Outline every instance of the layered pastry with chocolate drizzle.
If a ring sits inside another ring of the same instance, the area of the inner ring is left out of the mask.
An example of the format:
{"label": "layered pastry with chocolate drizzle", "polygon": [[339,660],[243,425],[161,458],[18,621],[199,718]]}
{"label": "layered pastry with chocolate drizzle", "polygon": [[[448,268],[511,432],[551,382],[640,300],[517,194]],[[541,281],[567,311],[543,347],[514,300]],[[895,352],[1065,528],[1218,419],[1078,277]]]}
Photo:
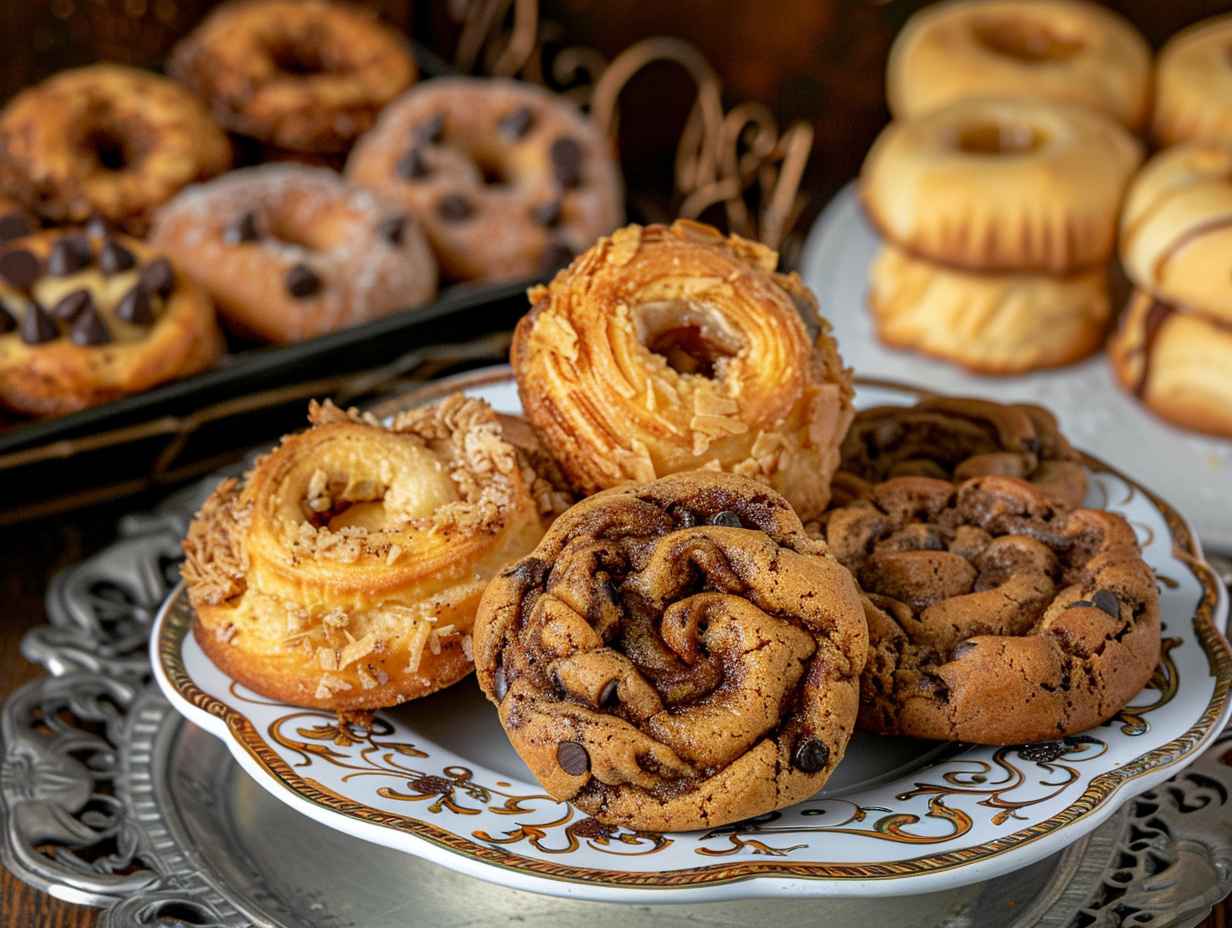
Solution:
{"label": "layered pastry with chocolate drizzle", "polygon": [[713,827],[802,801],[820,789],[844,754],[856,716],[859,677],[868,639],[859,592],[851,576],[818,541],[809,539],[787,501],[759,482],[729,474],[696,472],[602,492],[574,506],[558,519],[534,552],[497,575],[483,596],[475,626],[476,675],[518,753],[552,796],[571,802],[603,823],[656,831]]}
{"label": "layered pastry with chocolate drizzle", "polygon": [[173,268],[168,259],[138,242],[92,223],[87,229],[60,229],[7,240],[0,248],[0,405],[26,415],[60,415],[116,399],[209,368],[222,356],[223,342],[208,295]]}
{"label": "layered pastry with chocolate drizzle", "polygon": [[445,275],[452,280],[485,280],[540,276],[557,268],[623,221],[623,188],[608,140],[569,100],[532,85],[504,79],[451,78],[433,80],[415,88],[384,110],[376,127],[358,142],[347,163],[346,176],[410,212],[422,221]]}
{"label": "layered pastry with chocolate drizzle", "polygon": [[1161,148],[1186,142],[1201,142],[1232,146],[1232,15],[1227,14],[1198,22],[1173,36],[1160,51],[1156,69],[1153,138]]}
{"label": "layered pastry with chocolate drizzle", "polygon": [[1232,149],[1201,143],[1179,145],[1155,156],[1137,177],[1127,197],[1121,225],[1121,260],[1137,289],[1109,347],[1109,357],[1120,383],[1151,409],[1172,422],[1213,434],[1232,437]]}
{"label": "layered pastry with chocolate drizzle", "polygon": [[435,262],[417,220],[401,209],[387,207],[368,191],[353,186],[329,169],[280,164],[241,170],[184,191],[158,212],[150,239],[213,296],[226,323],[243,334],[278,343],[293,342],[346,328],[427,302],[436,294],[438,276]]}
{"label": "layered pastry with chocolate drizzle", "polygon": [[983,374],[1012,374],[1071,363],[1098,349],[1110,318],[1107,266],[1115,246],[1118,211],[1126,186],[1141,157],[1141,146],[1118,124],[1099,113],[1073,105],[1013,99],[960,101],[913,120],[890,124],[870,150],[861,174],[860,193],[866,213],[886,242],[872,268],[869,302],[879,337],[888,344],[939,357]]}
{"label": "layered pastry with chocolate drizzle", "polygon": [[468,675],[472,669],[472,626],[478,601],[490,577],[535,547],[560,499],[504,436],[494,412],[482,401],[454,394],[439,403],[396,415],[389,425],[330,405],[311,405],[309,430],[288,437],[240,480],[223,480],[196,516],[186,536],[183,575],[196,617],[193,634],[220,669],[256,692],[292,704],[348,712],[390,706],[431,693]]}
{"label": "layered pastry with chocolate drizzle", "polygon": [[1142,558],[1133,529],[1121,516],[1106,511],[1069,508],[1027,481],[1007,476],[976,476],[960,484],[925,476],[900,476],[874,485],[860,498],[827,513],[824,535],[834,556],[856,575],[865,594],[870,641],[869,658],[861,679],[860,727],[879,733],[990,744],[1010,744],[1058,738],[1096,726],[1122,709],[1151,680],[1160,652],[1160,615],[1155,577]]}
{"label": "layered pastry with chocolate drizzle", "polygon": [[135,235],[145,234],[152,211],[185,186],[224,172],[231,164],[231,144],[201,104],[180,85],[154,74],[108,63],[62,72],[14,96],[0,115],[0,189],[54,223],[82,223],[97,215]]}
{"label": "layered pastry with chocolate drizzle", "polygon": [[[648,481],[668,474],[697,469],[725,471],[759,479],[787,498],[804,520],[815,519],[826,505],[842,438],[852,418],[852,384],[813,297],[797,275],[776,273],[778,256],[765,246],[682,219],[669,226],[629,226],[598,242],[550,283],[530,290],[532,308],[516,328],[511,357],[525,414],[578,491],[587,494],[628,481]],[[821,331],[815,340],[808,335],[801,313],[819,318]]]}
{"label": "layered pastry with chocolate drizzle", "polygon": [[1015,98],[1078,104],[1101,112],[1136,132],[1144,128],[1151,106],[1151,53],[1148,44],[1122,16],[1097,4],[1072,0],[954,0],[929,6],[913,15],[896,38],[887,67],[887,98],[895,118],[909,120],[959,100],[994,97]]}
{"label": "layered pastry with chocolate drizzle", "polygon": [[1087,490],[1087,470],[1081,458],[1061,433],[1054,415],[1042,407],[1028,404],[1003,404],[977,398],[929,397],[909,406],[877,406],[859,410],[842,446],[842,462],[833,484],[835,506],[870,497],[875,484],[899,476],[920,476],[961,482],[976,476],[999,475],[1026,480],[1053,499],[1070,508],[1080,507]]}

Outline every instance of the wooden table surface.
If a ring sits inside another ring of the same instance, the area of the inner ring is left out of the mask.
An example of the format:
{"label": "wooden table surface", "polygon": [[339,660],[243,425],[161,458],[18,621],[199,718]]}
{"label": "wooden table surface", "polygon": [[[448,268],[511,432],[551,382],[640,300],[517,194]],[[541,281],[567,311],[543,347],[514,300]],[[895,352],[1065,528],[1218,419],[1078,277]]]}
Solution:
{"label": "wooden table surface", "polygon": [[[0,701],[20,685],[41,675],[43,669],[22,659],[19,642],[27,629],[46,621],[43,596],[50,579],[57,570],[80,560],[107,545],[114,537],[115,521],[125,512],[143,508],[142,501],[130,500],[115,506],[96,509],[39,523],[0,531],[0,547],[4,564],[0,579],[0,603],[5,604],[0,616]],[[97,919],[92,909],[60,902],[27,887],[0,867],[0,928],[90,928]],[[1228,928],[1232,923],[1232,896],[1204,922],[1200,928]]]}

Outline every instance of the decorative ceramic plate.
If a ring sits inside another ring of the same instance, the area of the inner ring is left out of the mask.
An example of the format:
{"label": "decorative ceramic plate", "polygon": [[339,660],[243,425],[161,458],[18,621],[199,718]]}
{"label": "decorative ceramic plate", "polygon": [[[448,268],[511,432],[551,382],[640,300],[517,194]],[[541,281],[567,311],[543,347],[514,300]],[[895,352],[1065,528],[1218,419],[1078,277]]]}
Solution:
{"label": "decorative ceramic plate", "polygon": [[1003,401],[1033,401],[1056,412],[1065,433],[1075,446],[1091,449],[1114,462],[1135,479],[1161,493],[1188,516],[1201,539],[1213,552],[1232,552],[1232,440],[1209,437],[1175,427],[1154,416],[1117,386],[1106,357],[1102,352],[1073,366],[1016,377],[991,377],[975,375],[941,361],[885,346],[876,338],[867,305],[868,271],[881,242],[864,218],[853,184],[836,196],[812,228],[802,255],[801,274],[819,298],[822,309],[833,325],[844,361],[862,375],[925,385],[935,392],[975,395]]}
{"label": "decorative ceramic plate", "polygon": [[[1183,519],[1151,493],[1093,459],[1089,502],[1119,511],[1133,523],[1160,584],[1165,639],[1163,660],[1150,686],[1112,722],[1081,735],[1044,743],[999,749],[858,734],[824,792],[794,807],[707,832],[653,834],[608,827],[545,795],[508,745],[497,718],[472,681],[378,716],[370,731],[339,724],[333,714],[268,702],[231,681],[201,651],[190,633],[193,612],[181,590],[171,596],[158,618],[151,645],[156,678],[170,700],[187,718],[223,740],[246,771],[272,794],[321,824],[513,888],[586,898],[635,902],[700,901],[759,896],[887,895],[928,892],[992,878],[1053,854],[1099,825],[1122,801],[1170,776],[1200,753],[1228,716],[1232,655],[1220,632],[1226,610],[1225,594]],[[501,412],[520,411],[507,369],[476,373],[432,388],[429,397],[457,387],[486,399]],[[911,401],[912,392],[885,384],[862,383],[857,394],[861,404]]]}

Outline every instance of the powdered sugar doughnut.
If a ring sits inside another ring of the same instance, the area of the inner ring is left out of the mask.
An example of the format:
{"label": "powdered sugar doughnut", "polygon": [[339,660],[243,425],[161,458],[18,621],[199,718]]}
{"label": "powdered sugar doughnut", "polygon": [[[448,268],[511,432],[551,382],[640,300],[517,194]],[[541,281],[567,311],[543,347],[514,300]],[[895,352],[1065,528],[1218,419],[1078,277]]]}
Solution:
{"label": "powdered sugar doughnut", "polygon": [[233,172],[212,182],[188,188],[157,213],[151,238],[182,270],[210,292],[226,321],[235,329],[273,342],[293,342],[352,326],[428,301],[437,293],[437,267],[418,224],[404,213],[383,207],[372,194],[348,184],[333,171],[299,165],[279,164]]}
{"label": "powdered sugar doughnut", "polygon": [[446,276],[457,280],[516,278],[545,273],[563,264],[623,221],[622,185],[606,139],[570,102],[535,86],[511,80],[449,78],[418,85],[384,110],[376,127],[359,140],[345,168],[349,179],[403,205],[421,220]]}

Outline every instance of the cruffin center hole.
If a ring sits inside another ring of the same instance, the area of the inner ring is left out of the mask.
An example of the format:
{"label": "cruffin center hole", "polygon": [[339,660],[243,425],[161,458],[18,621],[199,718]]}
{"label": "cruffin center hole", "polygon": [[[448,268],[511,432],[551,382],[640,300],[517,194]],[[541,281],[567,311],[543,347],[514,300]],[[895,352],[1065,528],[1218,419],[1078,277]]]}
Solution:
{"label": "cruffin center hole", "polygon": [[111,172],[120,172],[130,169],[141,160],[142,153],[131,137],[112,126],[102,125],[89,129],[83,140],[83,146],[103,170]]}
{"label": "cruffin center hole", "polygon": [[957,148],[965,153],[974,155],[997,156],[1025,154],[1035,151],[1042,147],[1046,140],[1044,133],[1033,127],[1017,123],[1007,123],[990,120],[966,125],[958,131],[956,141]]}
{"label": "cruffin center hole", "polygon": [[1060,34],[1054,27],[1038,19],[1016,18],[990,18],[977,20],[973,25],[973,30],[978,41],[994,53],[1010,58],[1022,63],[1035,65],[1067,61],[1084,49],[1085,41],[1080,37]]}
{"label": "cruffin center hole", "polygon": [[687,301],[680,300],[648,303],[639,306],[636,313],[639,341],[650,351],[663,357],[669,366],[678,373],[713,378],[719,374],[722,363],[738,354],[742,346],[741,340],[722,325],[716,313],[708,307]]}

